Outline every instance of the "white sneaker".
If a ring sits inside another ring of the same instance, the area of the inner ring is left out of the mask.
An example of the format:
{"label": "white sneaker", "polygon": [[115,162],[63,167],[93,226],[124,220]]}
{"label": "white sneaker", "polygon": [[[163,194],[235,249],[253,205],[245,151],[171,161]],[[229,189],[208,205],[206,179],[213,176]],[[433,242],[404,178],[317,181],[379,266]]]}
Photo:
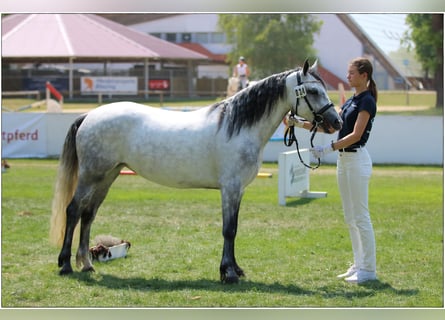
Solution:
{"label": "white sneaker", "polygon": [[377,280],[376,273],[373,271],[358,270],[356,273],[349,277],[345,278],[345,282],[346,281],[350,283],[355,283],[359,284],[368,281]]}
{"label": "white sneaker", "polygon": [[357,271],[356,267],[354,266],[356,265],[352,265],[346,272],[337,276],[338,279],[339,277],[339,279],[353,276]]}

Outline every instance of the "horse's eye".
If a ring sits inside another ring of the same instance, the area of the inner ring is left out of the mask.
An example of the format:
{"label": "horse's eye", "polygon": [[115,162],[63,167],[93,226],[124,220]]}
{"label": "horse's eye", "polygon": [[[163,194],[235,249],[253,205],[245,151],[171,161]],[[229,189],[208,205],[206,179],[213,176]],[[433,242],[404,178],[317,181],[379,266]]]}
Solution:
{"label": "horse's eye", "polygon": [[308,88],[307,91],[310,95],[311,94],[317,95],[319,93],[317,88]]}

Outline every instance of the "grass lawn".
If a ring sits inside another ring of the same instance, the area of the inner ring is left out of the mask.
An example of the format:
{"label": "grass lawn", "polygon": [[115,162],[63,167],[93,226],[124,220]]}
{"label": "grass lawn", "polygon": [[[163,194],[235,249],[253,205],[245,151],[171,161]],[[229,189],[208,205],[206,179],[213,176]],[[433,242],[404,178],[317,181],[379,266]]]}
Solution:
{"label": "grass lawn", "polygon": [[[420,115],[443,116],[443,109],[434,108],[437,93],[430,91],[410,91],[407,95],[406,91],[379,91],[378,112],[381,114],[391,114]],[[184,98],[183,99],[177,98],[165,97],[162,105],[158,97],[153,97],[146,101],[140,98],[137,102],[156,107],[166,106],[169,107],[197,107],[208,106],[225,98],[223,97],[205,97],[192,99]],[[65,101],[63,105],[64,112],[83,112],[97,107],[100,105],[93,97],[90,101]],[[12,111],[31,104],[37,101],[33,99],[19,98],[6,98],[2,100],[2,106]],[[338,91],[329,91],[328,93],[334,105],[339,106],[339,95]],[[20,112],[46,112],[46,106],[32,108],[26,109]],[[346,97],[352,96],[353,92],[349,91],[344,93]],[[110,101],[104,100],[102,104],[109,103]],[[127,97],[123,100],[129,100]]]}
{"label": "grass lawn", "polygon": [[274,173],[272,178],[257,178],[247,189],[241,206],[236,247],[237,260],[247,275],[236,285],[222,285],[219,280],[219,266],[222,250],[220,195],[218,191],[172,189],[153,184],[137,176],[120,176],[112,187],[93,224],[92,235],[108,234],[128,240],[133,244],[126,258],[95,264],[96,273],[82,273],[77,270],[72,276],[58,276],[57,257],[60,250],[47,244],[51,203],[57,167],[57,160],[10,160],[11,169],[2,176],[2,307],[282,307],[443,307],[443,169],[439,167],[417,166],[375,166],[370,188],[370,207],[376,235],[378,272],[379,280],[362,286],[352,285],[335,278],[347,268],[352,259],[349,237],[343,219],[334,166],[324,165],[311,174],[311,190],[328,191],[328,197],[321,199],[288,199],[287,206],[279,206],[277,192],[277,164],[265,164],[261,171]]}

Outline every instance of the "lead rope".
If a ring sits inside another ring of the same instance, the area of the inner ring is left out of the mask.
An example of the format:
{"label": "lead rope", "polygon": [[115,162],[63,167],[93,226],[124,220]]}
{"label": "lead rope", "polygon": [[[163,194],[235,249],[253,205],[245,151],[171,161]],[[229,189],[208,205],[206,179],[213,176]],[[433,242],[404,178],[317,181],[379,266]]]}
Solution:
{"label": "lead rope", "polygon": [[[319,168],[321,162],[319,157],[317,159],[318,162],[316,166],[312,166],[305,163],[302,158],[300,152],[297,138],[296,138],[294,130],[294,126],[288,126],[286,130],[285,129],[284,139],[284,143],[287,147],[291,147],[294,142],[295,142],[298,155],[301,163],[306,167],[313,170]],[[310,132],[312,132],[310,143],[312,148],[314,147],[313,142],[315,135],[317,131],[317,123],[314,122]],[[290,117],[294,117],[293,113]]]}

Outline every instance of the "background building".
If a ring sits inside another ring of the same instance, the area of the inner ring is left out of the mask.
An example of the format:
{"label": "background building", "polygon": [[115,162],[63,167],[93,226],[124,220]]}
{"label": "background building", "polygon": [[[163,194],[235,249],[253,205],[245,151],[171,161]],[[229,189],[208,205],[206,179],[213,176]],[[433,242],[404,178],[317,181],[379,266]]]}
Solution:
{"label": "background building", "polygon": [[[406,86],[413,87],[413,78],[418,78],[422,76],[418,65],[413,56],[406,53],[400,46],[400,40],[407,27],[404,22],[406,14],[314,14],[318,20],[324,21],[319,35],[314,35],[314,46],[318,52],[318,56],[326,78],[333,79],[329,84],[331,88],[337,89],[338,81],[345,78],[345,69],[348,61],[357,56],[365,55],[371,59],[375,66],[375,78],[381,90],[406,89]],[[210,77],[226,76],[231,73],[230,66],[223,67],[220,63],[224,60],[221,56],[227,53],[231,48],[230,44],[227,45],[225,36],[218,27],[218,14],[175,14],[173,15],[147,15],[144,21],[144,15],[133,15],[125,20],[117,15],[108,15],[109,18],[125,23],[130,27],[140,31],[200,52],[209,52],[209,61],[214,61],[215,65],[202,67],[200,75],[205,74]],[[400,51],[405,53],[403,58],[396,54]],[[217,59],[211,55],[218,55]],[[205,51],[198,49],[202,47]]]}
{"label": "background building", "polygon": [[[44,82],[50,81],[70,98],[82,96],[81,81],[84,76],[127,77],[138,77],[137,97],[147,98],[151,92],[160,91],[169,96],[224,96],[227,86],[227,79],[231,75],[233,66],[227,64],[226,55],[231,49],[225,35],[218,27],[218,14],[200,14],[105,14],[97,15],[69,14],[59,15],[55,14],[11,15],[2,18],[2,83],[4,91],[44,89]],[[374,77],[380,90],[397,90],[411,88],[428,88],[430,83],[421,83],[422,75],[418,64],[412,56],[400,47],[400,38],[407,27],[404,23],[405,14],[313,14],[323,23],[319,34],[314,35],[314,46],[317,51],[321,74],[331,90],[336,90],[341,82],[348,90],[345,78],[347,63],[354,57],[364,55],[371,59],[375,67]]]}

